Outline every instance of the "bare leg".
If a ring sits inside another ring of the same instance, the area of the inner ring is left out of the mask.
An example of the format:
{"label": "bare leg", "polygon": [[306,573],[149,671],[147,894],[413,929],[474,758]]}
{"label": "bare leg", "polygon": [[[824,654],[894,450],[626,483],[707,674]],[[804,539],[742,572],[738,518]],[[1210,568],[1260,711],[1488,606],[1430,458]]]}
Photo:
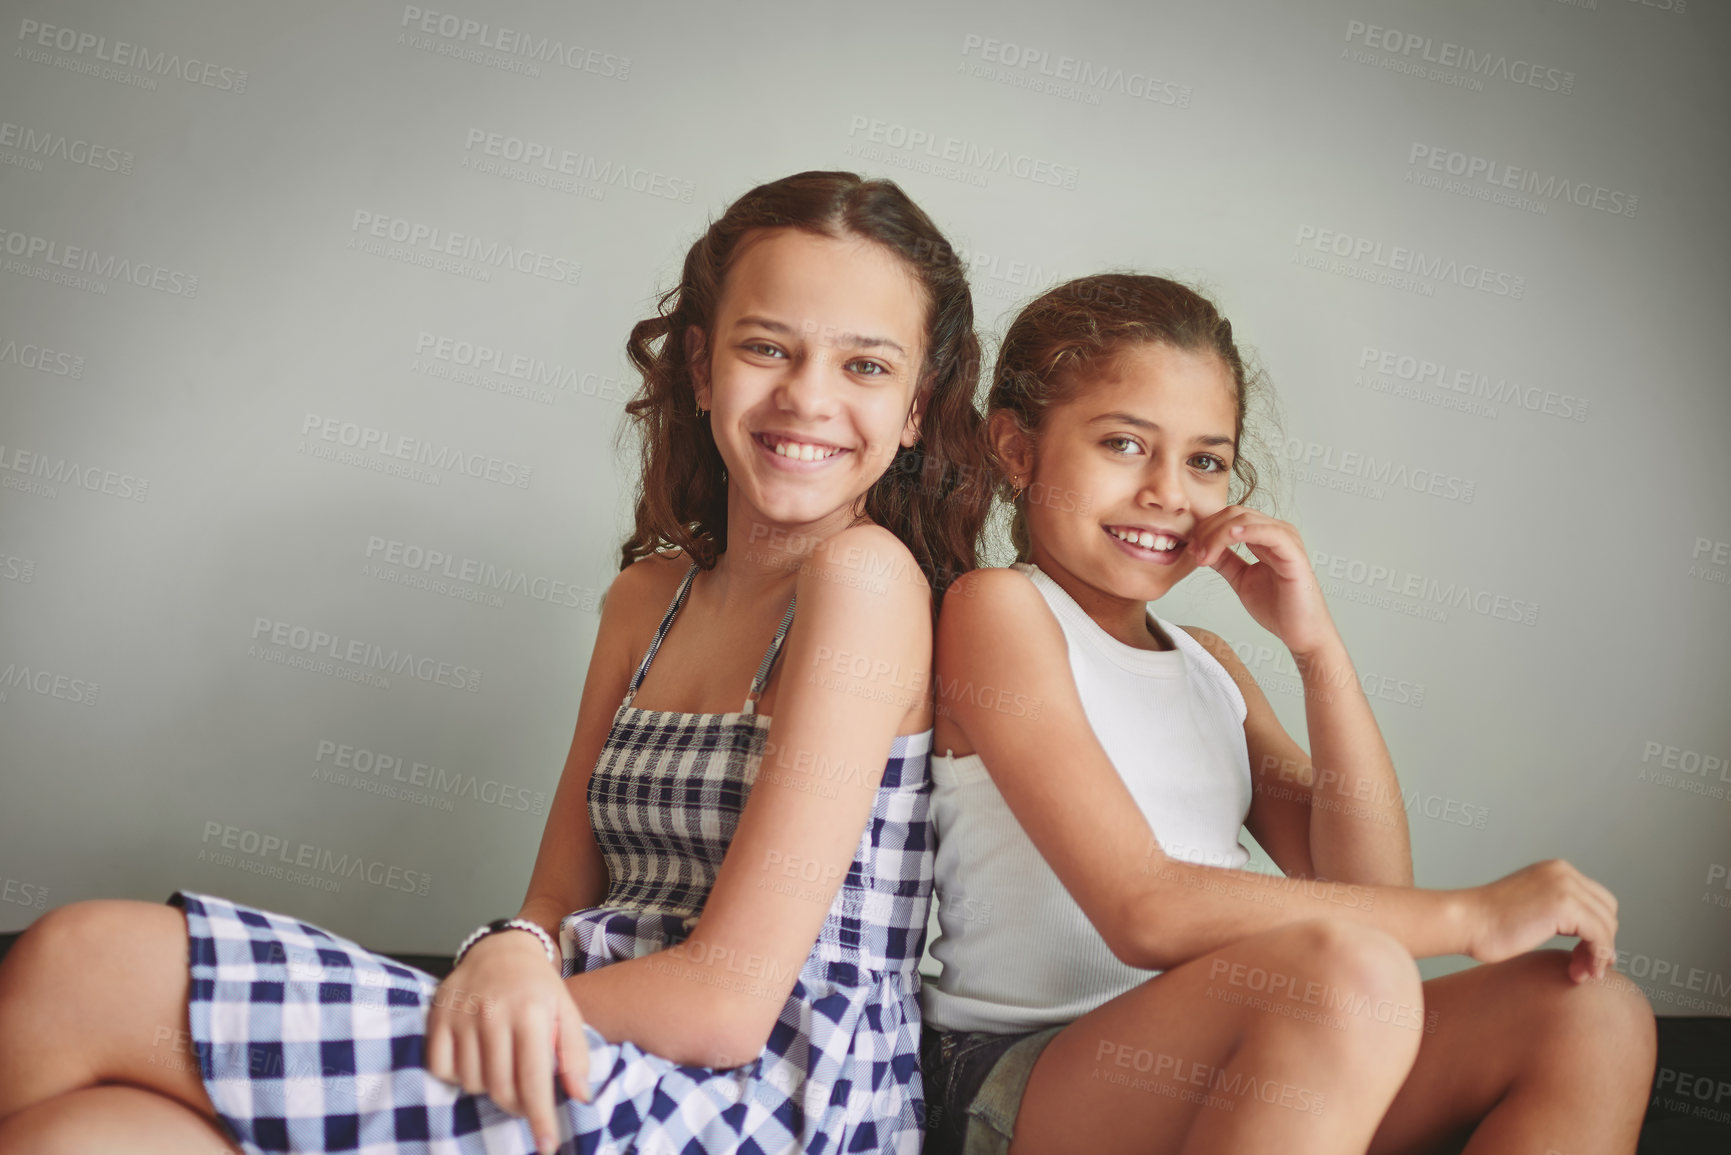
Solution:
{"label": "bare leg", "polygon": [[219,1124],[159,1094],[126,1085],[107,1085],[87,1088],[55,1096],[0,1121],[0,1153],[23,1155],[108,1155],[122,1151],[130,1155],[234,1155],[242,1150],[231,1142]]}
{"label": "bare leg", "polygon": [[[140,1112],[140,1119],[160,1120],[176,1112],[207,1122],[205,1143],[219,1123],[201,1077],[190,1034],[188,940],[184,913],[168,905],[126,900],[90,900],[55,909],[35,921],[0,963],[0,1136],[25,1127],[40,1138],[52,1127],[119,1126],[128,1111]],[[150,1095],[74,1095],[106,1084],[122,1084]],[[74,1107],[87,1103],[101,1106],[88,1123]]]}
{"label": "bare leg", "polygon": [[[1392,936],[1356,924],[1319,920],[1292,924],[1246,938],[1169,970],[1073,1022],[1048,1044],[1032,1070],[1015,1124],[1011,1155],[1202,1153],[1307,1155],[1363,1152],[1417,1055],[1423,1018],[1421,985],[1415,962]],[[1328,1014],[1325,995],[1337,1002],[1401,1009],[1401,1015]],[[1271,991],[1300,993],[1295,1000]]]}
{"label": "bare leg", "polygon": [[1634,984],[1613,971],[1603,981],[1573,984],[1567,976],[1569,953],[1548,949],[1453,974],[1424,983],[1425,1006],[1434,1016],[1434,1031],[1425,1035],[1410,1075],[1395,1098],[1372,1143],[1371,1155],[1414,1155],[1432,1150],[1439,1139],[1473,1130],[1463,1155],[1634,1155],[1656,1061],[1656,1032],[1651,1005]]}

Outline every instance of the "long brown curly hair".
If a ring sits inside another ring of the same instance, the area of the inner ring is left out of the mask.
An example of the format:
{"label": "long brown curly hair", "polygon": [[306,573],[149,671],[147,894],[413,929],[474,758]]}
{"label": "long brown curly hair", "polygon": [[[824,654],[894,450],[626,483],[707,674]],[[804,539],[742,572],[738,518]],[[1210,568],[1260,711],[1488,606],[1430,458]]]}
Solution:
{"label": "long brown curly hair", "polygon": [[757,186],[737,199],[689,250],[677,285],[660,296],[656,315],[634,324],[627,343],[628,356],[642,377],[642,387],[624,409],[642,439],[634,528],[621,550],[621,570],[645,557],[678,547],[703,569],[713,568],[727,541],[727,494],[724,464],[706,419],[695,415],[696,397],[686,352],[686,332],[694,326],[708,341],[727,273],[741,240],[755,229],[794,228],[827,237],[869,239],[901,257],[923,287],[926,299],[925,354],[918,387],[929,393],[915,446],[900,447],[884,473],[864,495],[863,512],[906,544],[932,586],[934,616],[950,581],[977,566],[976,548],[992,498],[981,418],[975,403],[981,357],[964,265],[931,220],[894,182],[840,171],[807,171]]}
{"label": "long brown curly hair", "polygon": [[[1240,452],[1246,433],[1246,413],[1258,403],[1275,408],[1265,376],[1240,353],[1231,325],[1209,298],[1189,286],[1160,276],[1107,272],[1059,283],[1021,309],[1002,339],[987,401],[987,421],[999,410],[1011,413],[1020,432],[1036,438],[1047,410],[1075,398],[1083,384],[1085,368],[1106,364],[1126,347],[1140,343],[1166,344],[1185,351],[1212,351],[1224,361],[1235,388],[1233,479],[1239,492],[1231,501],[1243,505],[1258,491],[1259,472],[1250,452]],[[1004,496],[1014,503],[1010,534],[1019,561],[1031,561],[1024,495],[1012,491],[994,452],[993,468]],[[1260,438],[1251,442],[1260,451]]]}

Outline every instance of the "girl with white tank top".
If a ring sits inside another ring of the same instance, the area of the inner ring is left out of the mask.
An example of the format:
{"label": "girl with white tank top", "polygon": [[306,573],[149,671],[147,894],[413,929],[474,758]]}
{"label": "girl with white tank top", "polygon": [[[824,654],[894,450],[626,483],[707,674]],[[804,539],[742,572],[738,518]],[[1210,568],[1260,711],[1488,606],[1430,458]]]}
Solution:
{"label": "girl with white tank top", "polygon": [[[931,813],[939,837],[935,869],[940,931],[930,950],[944,969],[924,990],[927,1017],[949,1029],[1015,1033],[1068,1022],[1158,973],[1126,965],[1116,957],[1017,822],[978,754],[933,754]],[[1011,566],[1029,577],[1063,630],[1071,668],[1088,722],[1168,855],[1196,863],[1237,868],[1250,859],[1238,836],[1251,802],[1250,770],[1243,735],[1244,697],[1222,665],[1185,631],[1149,611],[1175,648],[1156,652],[1129,646],[1108,634],[1056,582],[1032,563]]]}
{"label": "girl with white tank top", "polygon": [[[1247,373],[1229,324],[1201,294],[1164,278],[1107,273],[1057,285],[1024,308],[1003,336],[987,407],[987,434],[1014,506],[1015,566],[968,573],[948,593],[935,642],[936,711],[931,768],[940,975],[924,984],[921,1058],[927,1095],[926,1155],[1013,1154],[1396,1151],[1430,1149],[1472,1131],[1475,1151],[1633,1152],[1655,1066],[1654,1021],[1644,995],[1611,967],[1617,921],[1611,892],[1557,858],[1486,885],[1452,891],[1416,890],[1402,793],[1390,758],[1295,527],[1243,505],[1257,479],[1238,449],[1255,374]],[[1231,647],[1206,629],[1176,626],[1149,606],[1200,567],[1217,571],[1253,618],[1290,650],[1303,683],[1309,751],[1292,739]],[[1414,958],[1465,953],[1485,965],[1420,983]],[[1285,876],[1245,871],[1247,829]],[[1572,951],[1532,950],[1557,934],[1580,938]]]}

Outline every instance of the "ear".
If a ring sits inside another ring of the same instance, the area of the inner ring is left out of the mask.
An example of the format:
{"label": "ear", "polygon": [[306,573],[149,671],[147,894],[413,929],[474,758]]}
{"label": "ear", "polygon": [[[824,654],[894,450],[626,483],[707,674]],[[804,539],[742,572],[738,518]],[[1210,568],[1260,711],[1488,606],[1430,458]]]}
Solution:
{"label": "ear", "polygon": [[699,326],[691,325],[686,328],[684,336],[685,353],[698,405],[706,409],[712,408],[710,401],[709,359],[703,332]]}
{"label": "ear", "polygon": [[917,443],[924,414],[932,392],[931,388],[921,388],[917,393],[909,412],[900,441],[901,446],[911,447]]}
{"label": "ear", "polygon": [[1018,428],[1015,416],[1007,410],[997,410],[991,414],[988,424],[988,435],[997,457],[1008,476],[1015,477],[1019,476],[1023,485],[1030,483],[1033,466],[1033,448],[1031,438]]}

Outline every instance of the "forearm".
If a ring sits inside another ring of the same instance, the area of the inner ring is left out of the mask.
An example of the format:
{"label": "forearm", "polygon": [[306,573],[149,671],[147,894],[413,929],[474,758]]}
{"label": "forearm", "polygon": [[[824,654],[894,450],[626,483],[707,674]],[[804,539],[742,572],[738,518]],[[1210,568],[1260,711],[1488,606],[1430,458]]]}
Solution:
{"label": "forearm", "polygon": [[564,916],[571,912],[559,908],[560,904],[555,900],[538,897],[531,897],[525,901],[516,917],[527,920],[539,926],[547,932],[557,946],[559,939],[559,928]]}
{"label": "forearm", "polygon": [[645,1050],[680,1063],[718,1067],[736,1066],[751,1061],[764,1046],[793,983],[776,979],[776,962],[768,957],[697,949],[688,941],[684,944],[574,975],[564,981],[585,1020],[611,1042],[631,1041]]}
{"label": "forearm", "polygon": [[1391,758],[1343,644],[1335,634],[1326,645],[1295,658],[1303,678],[1312,773],[1309,834],[1311,862],[1318,877],[1366,884],[1411,886],[1413,881],[1411,848],[1404,804]]}
{"label": "forearm", "polygon": [[1415,958],[1467,952],[1469,941],[1470,902],[1466,892],[1295,878],[1200,865],[1164,858],[1144,868],[1143,884],[1128,912],[1130,965],[1163,970],[1259,932],[1295,922],[1321,918],[1341,919],[1375,927],[1395,937]]}
{"label": "forearm", "polygon": [[598,905],[603,901],[608,889],[607,870],[596,845],[585,824],[575,840],[563,845],[552,839],[553,829],[551,820],[518,916],[538,924],[558,941],[559,925],[568,913]]}

